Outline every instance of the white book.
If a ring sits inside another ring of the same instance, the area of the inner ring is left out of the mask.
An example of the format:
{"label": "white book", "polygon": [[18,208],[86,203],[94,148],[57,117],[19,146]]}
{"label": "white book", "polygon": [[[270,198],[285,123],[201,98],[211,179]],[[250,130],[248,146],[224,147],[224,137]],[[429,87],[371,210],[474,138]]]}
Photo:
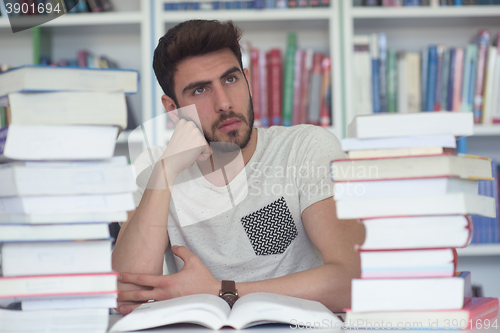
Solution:
{"label": "white book", "polygon": [[52,196],[16,197],[6,197],[0,198],[0,214],[52,214],[56,213],[63,214],[68,214],[92,212],[97,213],[106,213],[128,211],[136,209],[131,193],[121,193],[119,194],[93,195]]}
{"label": "white book", "polygon": [[336,201],[337,215],[338,219],[352,219],[365,218],[388,217],[415,216],[430,215],[460,215],[475,214],[488,217],[496,217],[496,203],[494,198],[490,197],[470,194],[459,192],[455,193],[436,195],[404,196],[395,196],[355,199],[349,199]]}
{"label": "white book", "polygon": [[353,138],[346,138],[341,140],[341,147],[343,151],[362,150],[394,149],[403,148],[435,147],[456,148],[456,141],[454,135],[429,135],[425,136],[409,136],[394,138],[361,139]]}
{"label": "white book", "polygon": [[423,179],[408,179],[396,180],[374,181],[346,182],[337,182],[334,186],[334,196],[335,200],[344,200],[370,198],[380,198],[394,196],[414,196],[437,195],[442,195],[452,193],[462,192],[474,195],[478,194],[478,180],[454,178],[425,178]]}
{"label": "white book", "polygon": [[230,326],[237,329],[241,329],[261,324],[272,323],[294,324],[318,322],[330,328],[340,328],[342,323],[335,315],[322,304],[318,302],[282,295],[266,293],[251,293],[238,299],[231,309],[223,299],[214,295],[202,294],[186,296],[163,301],[146,303],[140,306],[123,318],[119,320],[111,327],[110,332],[118,332],[144,329],[179,323],[189,323],[201,325],[214,330],[218,330],[224,326]]}
{"label": "white book", "polygon": [[84,194],[94,194],[115,193],[132,192],[137,189],[132,166],[128,165],[124,156],[119,156],[108,161],[98,162],[91,161],[84,162],[17,162],[0,165],[0,197],[11,196],[69,195]]}
{"label": "white book", "polygon": [[118,133],[118,127],[104,126],[30,126],[12,125],[0,129],[0,161],[11,160],[77,160],[108,159],[112,157],[114,152],[116,140]]}
{"label": "white book", "polygon": [[398,113],[409,113],[408,89],[408,84],[407,61],[407,54],[404,52],[399,52],[397,56],[397,80],[398,84],[397,91],[397,97]]}
{"label": "white book", "polygon": [[45,92],[43,93],[12,93],[0,98],[0,105],[6,106],[10,106],[11,112],[11,125],[96,125],[119,126],[123,131],[127,126],[127,107],[124,92]]}
{"label": "white book", "polygon": [[[2,262],[2,276],[28,276],[39,275],[62,274],[99,273],[107,273],[112,271],[111,264],[111,240],[104,240],[94,241],[91,240],[87,241],[79,241],[67,242],[61,241],[4,243],[1,248]],[[0,232],[2,228],[0,225]]]}
{"label": "white book", "polygon": [[34,225],[39,224],[57,224],[80,223],[96,223],[103,222],[101,223],[114,222],[125,222],[128,218],[126,212],[98,213],[91,213],[67,214],[0,214],[0,225],[5,224],[17,223],[32,224]]}
{"label": "white book", "polygon": [[493,105],[496,94],[493,93],[493,86],[495,79],[495,69],[497,58],[497,47],[493,46],[489,46],[488,50],[488,54],[486,72],[486,77],[484,91],[483,117],[483,124],[492,124],[493,120],[492,118],[493,110]]}
{"label": "white book", "polygon": [[464,297],[471,297],[468,293],[469,285],[467,280],[470,280],[470,273],[464,274],[459,277],[439,278],[405,279],[352,279],[352,288],[351,307],[352,312],[387,311],[408,311],[431,310],[444,310],[461,309],[464,304]]}
{"label": "white book", "polygon": [[495,65],[494,77],[492,86],[493,86],[492,90],[493,92],[493,99],[491,105],[492,115],[493,119],[500,120],[500,94],[494,92],[498,92],[500,89],[500,46],[497,46],[496,64]]}
{"label": "white book", "polygon": [[44,241],[62,241],[79,240],[102,239],[108,239],[110,236],[109,231],[109,227],[107,223],[87,223],[83,224],[57,224],[37,225],[15,224],[0,224],[0,242],[21,242]]}
{"label": "white book", "polygon": [[366,139],[372,138],[395,137],[447,134],[457,136],[468,136],[473,134],[473,117],[472,113],[462,112],[422,112],[420,113],[414,113],[404,114],[392,113],[356,116],[348,126],[347,131],[347,137],[351,138]]}
{"label": "white book", "polygon": [[92,297],[51,299],[37,299],[23,300],[21,303],[21,309],[24,311],[32,311],[55,310],[84,309],[100,309],[117,308],[117,294],[112,294],[110,295],[104,295]]}
{"label": "white book", "polygon": [[406,54],[406,82],[407,92],[408,112],[413,113],[420,112],[421,108],[421,93],[420,72],[421,58],[420,53],[414,53],[410,52]]}
{"label": "white book", "polygon": [[22,66],[0,73],[0,96],[15,92],[81,91],[104,91],[108,92],[117,91],[122,91],[126,93],[136,93],[138,90],[138,85],[139,75],[137,71],[120,69],[103,69],[64,67],[47,66]]}
{"label": "white book", "polygon": [[372,67],[370,49],[370,35],[357,35],[353,37],[353,43],[354,47],[352,60],[353,78],[353,103],[355,115],[364,115],[373,113],[371,81]]}
{"label": "white book", "polygon": [[364,242],[360,247],[361,250],[384,250],[407,249],[449,248],[464,247],[469,244],[472,234],[472,223],[470,219],[465,216],[458,215],[454,216],[428,216],[406,217],[382,218],[367,219],[363,220],[366,232],[366,236]]}
{"label": "white book", "polygon": [[84,333],[92,332],[95,333],[106,333],[108,327],[109,313],[109,309],[79,309],[57,310],[29,311],[20,311],[0,309],[0,323],[2,323],[2,332],[17,332],[21,333],[32,332],[61,332]]}

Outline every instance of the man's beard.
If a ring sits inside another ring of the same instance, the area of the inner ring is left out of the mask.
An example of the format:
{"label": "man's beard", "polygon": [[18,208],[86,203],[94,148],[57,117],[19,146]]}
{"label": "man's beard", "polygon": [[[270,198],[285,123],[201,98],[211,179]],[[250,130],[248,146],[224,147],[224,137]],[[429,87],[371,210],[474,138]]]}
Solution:
{"label": "man's beard", "polygon": [[[249,101],[247,109],[247,118],[243,115],[237,114],[233,111],[222,114],[218,120],[211,126],[211,133],[204,132],[205,139],[209,142],[211,148],[216,151],[223,152],[234,152],[245,148],[248,144],[250,140],[254,123],[254,114],[252,98],[249,93]],[[229,137],[229,141],[222,141],[215,133],[220,124],[226,120],[231,118],[235,118],[241,121],[243,125],[248,126],[243,131],[242,135],[239,134],[238,129],[236,129],[226,132]]]}

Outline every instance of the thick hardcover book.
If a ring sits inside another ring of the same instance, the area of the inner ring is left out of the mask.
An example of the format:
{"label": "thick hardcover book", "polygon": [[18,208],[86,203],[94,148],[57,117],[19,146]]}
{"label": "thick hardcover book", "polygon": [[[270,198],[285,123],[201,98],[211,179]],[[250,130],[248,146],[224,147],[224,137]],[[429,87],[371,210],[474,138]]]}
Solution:
{"label": "thick hardcover book", "polygon": [[473,226],[471,217],[460,215],[449,215],[445,216],[414,216],[362,219],[366,230],[366,238],[359,249],[365,251],[394,250],[429,249],[448,248],[461,248],[465,247],[470,243],[473,232]]}
{"label": "thick hardcover book", "polygon": [[138,92],[138,85],[139,75],[137,71],[120,69],[104,69],[65,67],[44,66],[22,66],[0,73],[0,96],[15,92],[79,91],[99,91],[103,92],[122,91],[128,94]]}
{"label": "thick hardcover book", "polygon": [[117,294],[117,273],[94,273],[90,274],[44,275],[32,276],[0,277],[0,302],[14,302],[29,298],[42,297],[49,298],[73,296],[79,295],[83,297],[86,295],[113,294]]}
{"label": "thick hardcover book", "polygon": [[454,266],[454,255],[452,249],[432,249],[420,250],[394,250],[372,251],[360,251],[361,267],[361,279],[383,279],[406,278],[425,278],[452,277],[455,271]]}
{"label": "thick hardcover book", "polygon": [[57,241],[35,242],[22,242],[4,243],[1,249],[2,259],[2,272],[3,276],[26,276],[39,275],[62,274],[103,273],[111,272],[111,247],[112,239],[107,240],[94,240],[65,242]]}
{"label": "thick hardcover book", "polygon": [[356,116],[348,126],[347,131],[347,137],[352,138],[365,139],[389,137],[411,136],[418,135],[428,135],[451,134],[457,136],[467,136],[473,134],[473,119],[472,114],[464,113],[436,112],[430,113],[394,114],[366,115]]}
{"label": "thick hardcover book", "polygon": [[470,272],[464,272],[458,276],[446,278],[401,279],[353,279],[352,284],[352,305],[351,312],[357,312],[382,311],[407,311],[430,310],[457,310],[462,309],[466,297],[470,298]]}
{"label": "thick hardcover book", "polygon": [[499,307],[499,303],[498,298],[492,298],[475,297],[466,300],[462,309],[452,310],[426,311],[384,311],[362,312],[354,312],[350,309],[346,309],[345,325],[353,329],[360,328],[365,328],[369,329],[374,328],[374,323],[384,323],[383,328],[403,328],[420,329],[428,329],[432,330],[441,329],[474,329],[477,327],[483,327],[487,319],[490,321],[488,325],[493,324],[498,313]]}
{"label": "thick hardcover book", "polygon": [[116,322],[111,328],[109,332],[120,332],[144,329],[179,323],[189,323],[201,325],[211,329],[217,330],[225,326],[241,329],[267,323],[277,323],[288,324],[292,327],[300,322],[318,322],[333,328],[340,328],[342,323],[336,316],[323,305],[318,302],[270,293],[252,293],[239,298],[232,308],[221,298],[214,295],[202,294],[186,296],[163,301],[146,303],[140,306],[125,317]]}
{"label": "thick hardcover book", "polygon": [[384,138],[365,140],[364,139],[348,138],[341,140],[341,146],[343,151],[366,150],[383,150],[388,149],[411,148],[436,147],[456,148],[456,143],[454,135],[426,135],[424,136],[411,136],[392,138]]}
{"label": "thick hardcover book", "polygon": [[114,222],[123,222],[127,221],[127,212],[99,213],[91,213],[67,214],[0,214],[0,225],[13,223],[34,224],[32,225],[41,224],[56,224],[79,223]]}
{"label": "thick hardcover book", "polygon": [[38,225],[16,224],[0,224],[0,242],[6,243],[9,242],[22,242],[45,241],[71,241],[75,240],[108,239],[110,236],[108,223],[90,223],[74,224],[56,224]]}
{"label": "thick hardcover book", "polygon": [[31,126],[12,125],[0,129],[0,161],[13,160],[84,160],[107,159],[111,158],[114,152],[116,140],[118,133],[118,127],[104,126]]}

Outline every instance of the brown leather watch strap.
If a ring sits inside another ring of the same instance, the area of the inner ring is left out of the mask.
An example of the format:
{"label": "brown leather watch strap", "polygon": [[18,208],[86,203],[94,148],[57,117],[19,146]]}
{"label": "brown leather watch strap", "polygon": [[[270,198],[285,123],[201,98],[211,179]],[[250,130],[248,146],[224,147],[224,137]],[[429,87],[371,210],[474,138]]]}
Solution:
{"label": "brown leather watch strap", "polygon": [[236,292],[235,281],[227,280],[222,280],[221,287],[221,292],[224,293],[231,293],[235,294]]}

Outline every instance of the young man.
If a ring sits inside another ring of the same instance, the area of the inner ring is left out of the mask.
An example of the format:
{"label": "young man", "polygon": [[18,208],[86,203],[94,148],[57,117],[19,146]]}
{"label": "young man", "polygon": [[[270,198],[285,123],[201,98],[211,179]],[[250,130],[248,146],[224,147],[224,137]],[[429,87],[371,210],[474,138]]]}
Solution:
{"label": "young man", "polygon": [[[320,301],[333,311],[341,311],[350,305],[350,280],[360,275],[359,257],[353,246],[363,243],[364,227],[355,221],[337,220],[332,185],[328,172],[329,161],[343,156],[337,138],[327,130],[309,125],[253,129],[254,118],[248,72],[242,65],[239,44],[241,33],[231,22],[205,21],[197,20],[182,23],[171,29],[160,40],[155,52],[153,68],[165,94],[162,98],[163,105],[177,125],[166,149],[149,151],[137,159],[136,164],[144,164],[149,156],[157,154],[152,171],[141,174],[138,179],[140,203],[132,216],[122,227],[113,255],[113,268],[119,272],[119,312],[127,314],[140,303],[150,300],[162,300],[197,293],[220,294],[222,280],[235,281],[239,296],[254,292],[271,292]],[[170,246],[178,273],[162,275],[164,256]],[[234,300],[236,291],[230,290],[226,293]]]}

